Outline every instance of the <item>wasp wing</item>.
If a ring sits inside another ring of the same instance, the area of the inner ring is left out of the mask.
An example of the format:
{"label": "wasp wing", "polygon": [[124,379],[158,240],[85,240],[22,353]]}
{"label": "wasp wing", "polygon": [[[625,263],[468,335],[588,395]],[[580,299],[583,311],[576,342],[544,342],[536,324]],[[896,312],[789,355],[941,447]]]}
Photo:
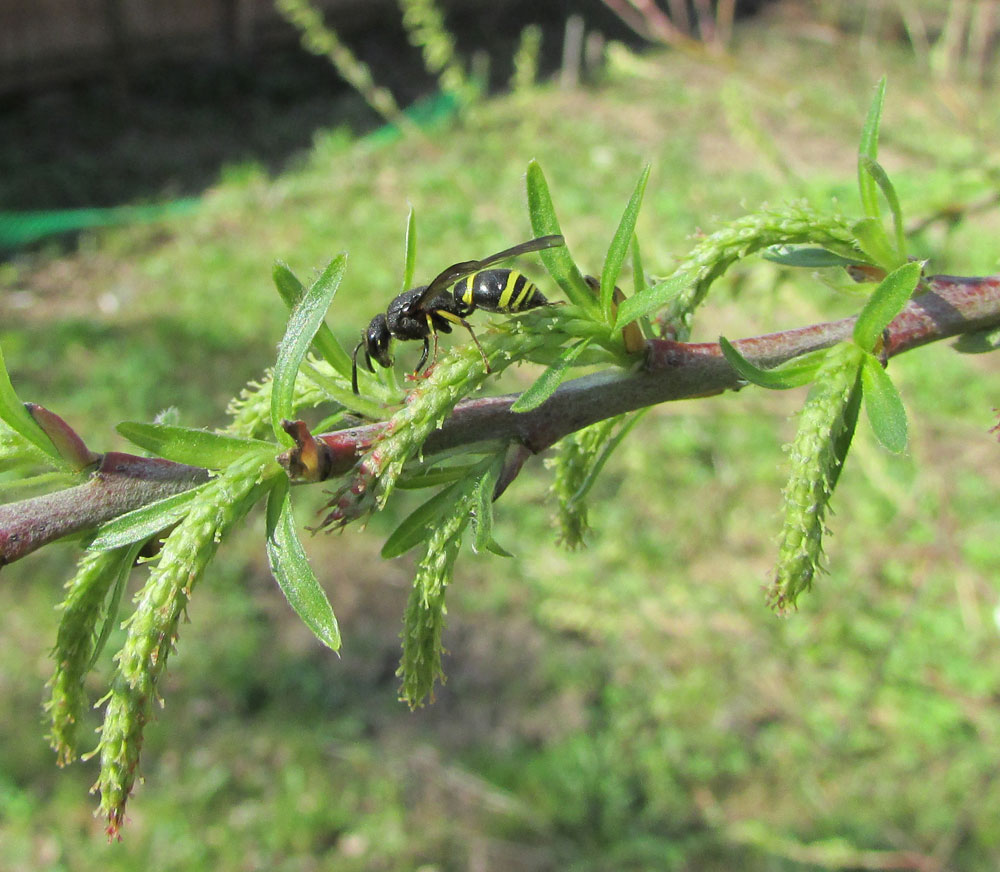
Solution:
{"label": "wasp wing", "polygon": [[456,263],[446,269],[433,279],[413,305],[415,309],[420,309],[437,295],[449,289],[453,284],[470,275],[501,261],[526,253],[564,245],[564,236],[556,234],[533,239],[504,250],[481,260]]}

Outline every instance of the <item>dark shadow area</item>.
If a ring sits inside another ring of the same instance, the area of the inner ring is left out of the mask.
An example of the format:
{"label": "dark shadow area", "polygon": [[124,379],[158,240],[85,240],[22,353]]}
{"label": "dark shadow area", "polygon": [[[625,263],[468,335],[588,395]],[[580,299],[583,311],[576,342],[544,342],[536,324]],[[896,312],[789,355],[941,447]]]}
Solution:
{"label": "dark shadow area", "polygon": [[[50,89],[0,97],[0,210],[45,210],[112,206],[196,195],[216,180],[224,166],[253,160],[275,173],[309,146],[316,130],[346,125],[357,136],[378,128],[383,123],[325,59],[305,52],[289,29],[287,38],[258,48],[253,55],[228,65],[203,57],[135,66],[124,92],[109,77],[91,78]],[[523,27],[533,23],[542,26],[541,73],[546,76],[559,69],[566,17],[575,13],[583,16],[588,30],[597,29],[612,39],[638,40],[599,0],[554,0],[544,3],[511,0],[450,12],[446,21],[465,60],[484,53],[489,59],[489,88],[503,90],[510,78],[513,57]],[[342,39],[370,68],[377,83],[389,88],[403,108],[436,91],[436,83],[423,68],[419,50],[410,45],[397,14],[383,15],[360,31],[332,21]]]}

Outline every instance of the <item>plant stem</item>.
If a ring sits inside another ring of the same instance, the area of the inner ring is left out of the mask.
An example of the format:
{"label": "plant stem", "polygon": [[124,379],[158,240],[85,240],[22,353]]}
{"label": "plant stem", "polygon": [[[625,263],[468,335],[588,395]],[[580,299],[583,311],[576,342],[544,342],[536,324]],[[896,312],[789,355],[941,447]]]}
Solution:
{"label": "plant stem", "polygon": [[[743,382],[723,357],[718,343],[684,343],[661,339],[648,341],[644,365],[630,371],[610,369],[571,380],[561,385],[545,403],[522,415],[509,411],[518,395],[475,398],[459,403],[444,424],[429,436],[422,448],[424,455],[486,441],[516,442],[537,453],[568,434],[602,420],[659,403],[714,395],[743,387]],[[109,452],[88,484],[0,506],[0,566],[10,563],[56,539],[93,528],[128,511],[204,482],[209,476],[206,470],[156,459]],[[884,354],[888,357],[949,337],[1000,327],[1000,277],[933,276],[922,282],[928,292],[911,300],[884,332]],[[734,341],[735,348],[756,366],[771,367],[804,353],[832,346],[851,337],[856,317],[852,317]],[[381,439],[386,423],[377,422],[314,437],[327,455],[324,468],[330,478],[352,470],[359,456]]]}

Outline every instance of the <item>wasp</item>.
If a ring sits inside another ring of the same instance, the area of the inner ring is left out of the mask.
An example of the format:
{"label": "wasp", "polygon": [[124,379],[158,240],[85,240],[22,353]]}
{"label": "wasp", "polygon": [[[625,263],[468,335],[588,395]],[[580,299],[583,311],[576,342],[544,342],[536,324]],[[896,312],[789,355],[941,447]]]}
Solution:
{"label": "wasp", "polygon": [[527,241],[480,260],[456,263],[441,272],[427,285],[407,290],[392,300],[384,313],[374,315],[352,354],[352,389],[358,395],[358,355],[364,349],[364,362],[370,372],[374,372],[373,361],[386,368],[394,365],[390,350],[391,340],[423,340],[423,352],[414,372],[420,372],[427,362],[432,336],[436,358],[438,332],[450,333],[455,323],[467,328],[483,358],[488,373],[490,369],[485,353],[466,318],[477,309],[504,314],[523,312],[549,303],[537,286],[516,270],[487,268],[494,264],[521,254],[564,245],[562,235],[548,235]]}

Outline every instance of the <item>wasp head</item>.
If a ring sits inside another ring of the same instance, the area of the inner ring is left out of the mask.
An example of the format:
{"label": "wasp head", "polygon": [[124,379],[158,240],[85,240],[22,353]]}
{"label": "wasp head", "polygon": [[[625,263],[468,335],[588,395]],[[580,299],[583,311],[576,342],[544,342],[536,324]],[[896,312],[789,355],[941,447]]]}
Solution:
{"label": "wasp head", "polygon": [[380,313],[373,318],[364,333],[363,342],[367,358],[373,359],[383,367],[388,368],[393,365],[393,360],[389,352],[391,336],[385,315]]}

